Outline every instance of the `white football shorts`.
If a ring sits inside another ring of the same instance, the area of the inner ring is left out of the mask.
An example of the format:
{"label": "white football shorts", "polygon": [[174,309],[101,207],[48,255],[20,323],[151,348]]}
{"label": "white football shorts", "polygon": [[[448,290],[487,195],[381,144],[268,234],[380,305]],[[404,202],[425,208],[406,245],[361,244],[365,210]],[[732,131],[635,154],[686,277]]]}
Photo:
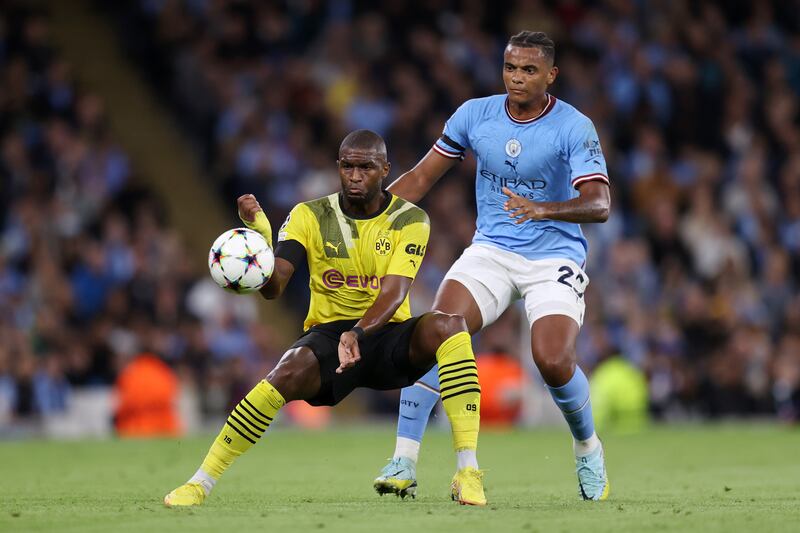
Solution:
{"label": "white football shorts", "polygon": [[584,293],[589,282],[588,275],[572,260],[559,258],[539,260],[529,260],[515,253],[481,244],[471,244],[451,267],[445,277],[459,282],[467,288],[477,303],[481,313],[484,327],[492,323],[517,299],[523,298],[529,324],[546,315],[566,315],[582,325],[585,310]]}

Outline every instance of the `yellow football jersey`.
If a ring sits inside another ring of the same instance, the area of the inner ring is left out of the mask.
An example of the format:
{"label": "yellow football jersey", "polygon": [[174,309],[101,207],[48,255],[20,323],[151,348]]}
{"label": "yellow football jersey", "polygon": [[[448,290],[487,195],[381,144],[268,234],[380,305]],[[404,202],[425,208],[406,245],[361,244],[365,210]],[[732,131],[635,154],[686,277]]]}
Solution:
{"label": "yellow football jersey", "polygon": [[[379,294],[383,276],[398,275],[415,278],[424,256],[430,232],[430,224],[427,214],[417,206],[394,195],[379,213],[367,218],[356,218],[343,214],[339,194],[335,193],[325,197],[295,205],[278,233],[278,241],[295,240],[305,248],[310,272],[309,284],[311,292],[309,311],[304,323],[304,330],[314,325],[339,320],[361,318]],[[411,317],[408,295],[392,318],[391,322],[401,322]]]}

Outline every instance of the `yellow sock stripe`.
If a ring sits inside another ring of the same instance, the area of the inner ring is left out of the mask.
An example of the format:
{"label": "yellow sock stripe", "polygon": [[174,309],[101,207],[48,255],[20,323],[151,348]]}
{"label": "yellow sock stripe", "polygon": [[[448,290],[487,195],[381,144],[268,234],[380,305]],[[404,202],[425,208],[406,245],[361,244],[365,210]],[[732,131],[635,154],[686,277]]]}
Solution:
{"label": "yellow sock stripe", "polygon": [[240,410],[238,405],[231,414],[232,415],[235,413],[240,419],[248,424],[248,425],[261,434],[266,430],[266,427],[262,427],[253,421],[253,419]]}
{"label": "yellow sock stripe", "polygon": [[[453,397],[468,393],[469,392],[474,392],[481,393],[481,386],[476,382],[472,383],[465,383],[461,385],[458,385],[447,391],[448,394],[442,393],[442,401],[448,400]],[[459,388],[459,387],[469,386],[472,388],[456,391],[455,389]]]}
{"label": "yellow sock stripe", "polygon": [[440,379],[443,377],[451,374],[460,372],[464,370],[475,369],[477,368],[474,359],[469,360],[461,361],[457,363],[453,363],[445,366],[460,365],[464,365],[457,368],[452,368],[446,371],[442,371],[441,366],[438,374]]}
{"label": "yellow sock stripe", "polygon": [[448,383],[459,380],[463,378],[469,377],[473,377],[478,378],[477,368],[473,370],[456,376],[450,377],[446,379],[439,379],[440,387],[444,390],[443,384]]}
{"label": "yellow sock stripe", "polygon": [[479,381],[477,377],[466,376],[458,382],[449,384],[441,389],[441,394],[446,394],[457,388],[461,387],[465,385],[473,385],[480,386]]}
{"label": "yellow sock stripe", "polygon": [[457,365],[462,365],[468,363],[475,363],[474,358],[470,357],[459,361],[452,362],[439,366],[439,374],[445,373],[445,374],[456,370],[449,370],[446,372],[442,372],[447,368],[451,368]]}

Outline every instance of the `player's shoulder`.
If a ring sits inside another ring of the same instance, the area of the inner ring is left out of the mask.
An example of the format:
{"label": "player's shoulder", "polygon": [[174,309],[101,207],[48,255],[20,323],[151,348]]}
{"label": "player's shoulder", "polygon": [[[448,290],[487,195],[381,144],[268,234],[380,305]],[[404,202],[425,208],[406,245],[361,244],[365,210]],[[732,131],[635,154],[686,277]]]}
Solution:
{"label": "player's shoulder", "polygon": [[400,230],[411,224],[419,223],[430,226],[430,221],[427,212],[415,204],[397,196],[393,196],[391,203],[384,213],[387,222],[392,230]]}
{"label": "player's shoulder", "polygon": [[552,117],[558,119],[556,123],[560,124],[569,128],[579,125],[593,124],[592,123],[591,119],[576,108],[576,107],[561,99],[557,99],[551,113]]}
{"label": "player's shoulder", "polygon": [[319,220],[324,214],[333,212],[333,206],[332,202],[338,202],[338,193],[332,193],[332,194],[322,197],[309,200],[299,203],[293,208],[292,212],[299,212],[313,215]]}
{"label": "player's shoulder", "polygon": [[488,96],[475,98],[467,100],[460,106],[460,110],[476,115],[492,114],[496,114],[497,110],[503,108],[506,96],[505,94],[497,94]]}

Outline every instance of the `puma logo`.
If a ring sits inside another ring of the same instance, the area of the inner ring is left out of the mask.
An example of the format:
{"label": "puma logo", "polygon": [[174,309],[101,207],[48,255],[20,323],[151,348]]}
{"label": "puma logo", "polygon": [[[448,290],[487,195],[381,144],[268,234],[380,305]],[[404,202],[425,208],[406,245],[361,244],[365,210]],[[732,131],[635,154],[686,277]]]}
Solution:
{"label": "puma logo", "polygon": [[411,259],[409,260],[414,268],[418,267],[417,266],[417,264],[415,260],[413,259]]}
{"label": "puma logo", "polygon": [[509,166],[512,170],[515,176],[519,176],[518,172],[517,171],[517,166],[518,162],[514,162],[512,163],[511,161],[505,160],[505,165]]}
{"label": "puma logo", "polygon": [[339,252],[339,245],[342,243],[336,243],[336,245],[330,242],[326,241],[325,244],[325,248],[330,248],[334,250],[337,255]]}

